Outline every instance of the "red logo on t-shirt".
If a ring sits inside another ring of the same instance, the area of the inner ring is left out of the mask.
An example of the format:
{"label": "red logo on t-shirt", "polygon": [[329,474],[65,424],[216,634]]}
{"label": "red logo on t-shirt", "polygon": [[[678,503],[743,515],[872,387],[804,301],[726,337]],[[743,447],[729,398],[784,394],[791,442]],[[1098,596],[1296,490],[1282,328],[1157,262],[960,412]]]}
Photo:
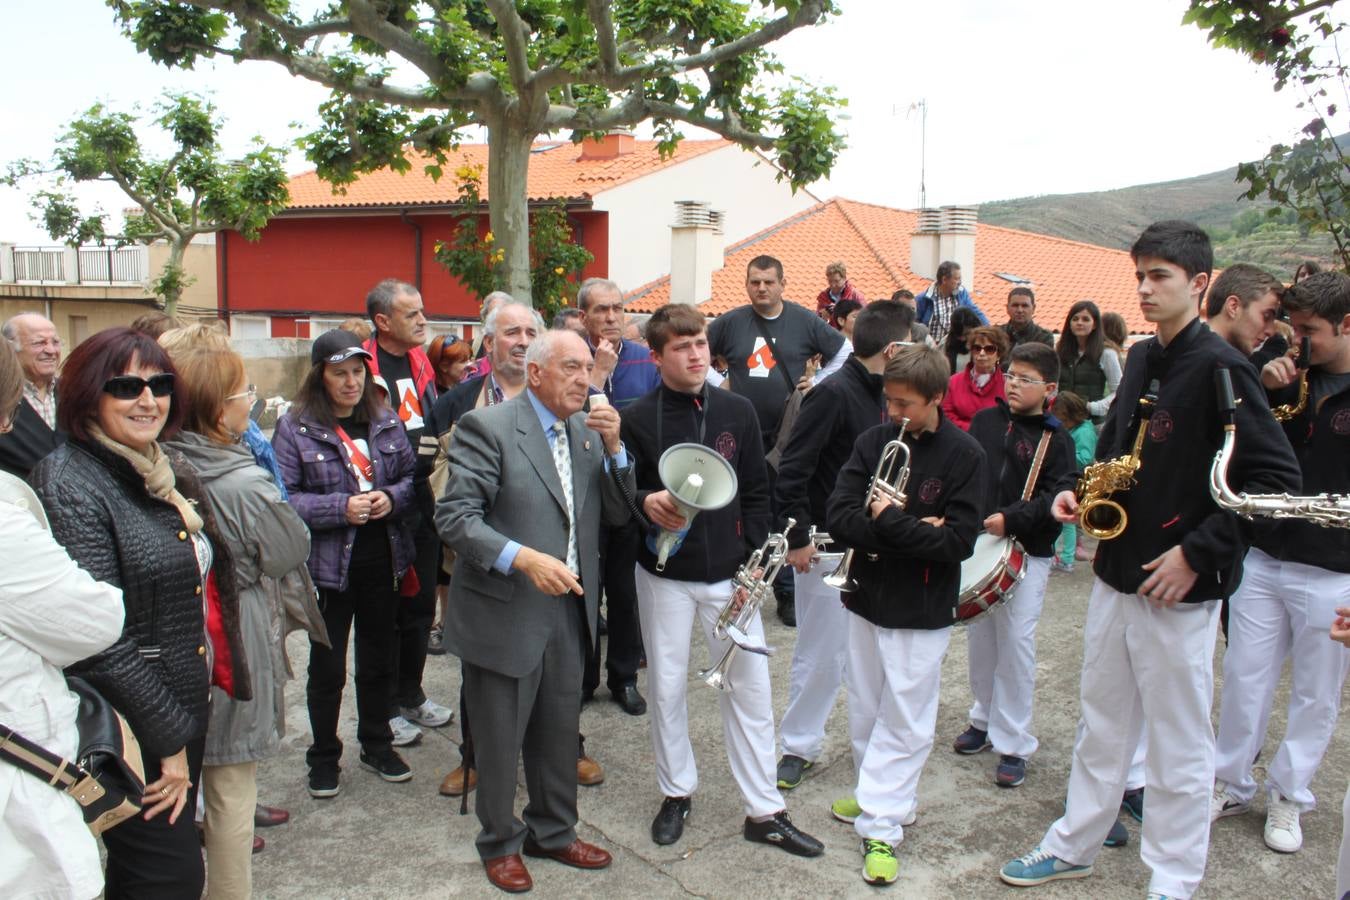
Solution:
{"label": "red logo on t-shirt", "polygon": [[735,438],[730,432],[722,432],[716,439],[714,443],[715,448],[726,460],[730,461],[734,458],[737,447],[737,443]]}
{"label": "red logo on t-shirt", "polygon": [[938,499],[942,491],[943,483],[941,479],[935,478],[929,478],[921,484],[918,494],[918,499],[925,504],[932,504]]}
{"label": "red logo on t-shirt", "polygon": [[1014,449],[1017,457],[1021,461],[1025,461],[1031,458],[1033,450],[1030,442],[1025,439],[1020,439],[1016,444]]}
{"label": "red logo on t-shirt", "polygon": [[1345,435],[1350,434],[1350,409],[1342,409],[1335,414],[1331,420],[1330,426],[1333,432],[1338,435]]}
{"label": "red logo on t-shirt", "polygon": [[1150,417],[1148,432],[1149,437],[1153,442],[1158,443],[1166,441],[1174,428],[1174,420],[1167,410],[1159,410]]}

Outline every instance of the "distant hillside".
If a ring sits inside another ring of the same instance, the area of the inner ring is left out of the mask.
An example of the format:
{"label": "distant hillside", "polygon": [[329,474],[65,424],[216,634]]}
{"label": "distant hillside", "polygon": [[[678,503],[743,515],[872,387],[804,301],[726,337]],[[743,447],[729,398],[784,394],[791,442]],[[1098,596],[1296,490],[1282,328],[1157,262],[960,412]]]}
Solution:
{"label": "distant hillside", "polygon": [[1288,279],[1300,260],[1311,258],[1329,262],[1333,257],[1333,242],[1325,235],[1302,237],[1293,225],[1263,217],[1271,203],[1241,199],[1235,168],[1174,181],[1096,192],[1030,197],[980,204],[979,221],[1126,250],[1146,225],[1159,219],[1183,218],[1203,226],[1215,240],[1217,261],[1221,266],[1246,261],[1266,267]]}

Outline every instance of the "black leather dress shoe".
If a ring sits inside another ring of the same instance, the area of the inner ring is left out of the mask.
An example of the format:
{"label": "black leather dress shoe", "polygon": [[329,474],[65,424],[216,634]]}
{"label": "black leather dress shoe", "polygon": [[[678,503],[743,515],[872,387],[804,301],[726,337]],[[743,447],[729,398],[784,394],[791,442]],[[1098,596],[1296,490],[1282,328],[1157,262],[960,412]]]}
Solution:
{"label": "black leather dress shoe", "polygon": [[743,835],[747,840],[775,845],[794,855],[805,857],[820,856],[824,851],[824,846],[820,841],[800,830],[792,823],[785,811],[779,811],[770,820],[763,822],[756,822],[749,818],[744,821]]}
{"label": "black leather dress shoe", "polygon": [[779,598],[777,605],[777,616],[784,625],[796,628],[795,598],[788,598]]}
{"label": "black leather dress shoe", "polygon": [[691,800],[687,797],[674,798],[666,797],[652,823],[651,830],[652,840],[659,845],[667,845],[675,843],[682,835],[685,819],[691,810]]}
{"label": "black leather dress shoe", "polygon": [[647,704],[634,683],[629,683],[611,691],[611,696],[614,702],[618,704],[624,712],[632,716],[640,716],[646,713]]}

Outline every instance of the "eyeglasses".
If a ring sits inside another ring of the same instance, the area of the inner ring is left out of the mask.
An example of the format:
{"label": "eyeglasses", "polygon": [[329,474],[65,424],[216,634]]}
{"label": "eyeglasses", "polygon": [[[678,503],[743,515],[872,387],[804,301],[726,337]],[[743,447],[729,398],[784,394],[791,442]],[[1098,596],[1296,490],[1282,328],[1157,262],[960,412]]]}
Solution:
{"label": "eyeglasses", "polygon": [[132,375],[123,375],[110,378],[103,386],[104,392],[119,400],[134,400],[141,396],[148,386],[153,396],[160,398],[170,396],[174,391],[175,377],[174,373],[159,373],[147,379]]}
{"label": "eyeglasses", "polygon": [[998,350],[994,345],[974,345],[969,348],[972,355],[987,354],[997,354]]}
{"label": "eyeglasses", "polygon": [[254,384],[248,384],[243,392],[230,395],[224,398],[225,401],[229,401],[242,398],[247,398],[251,400],[256,399],[256,388]]}
{"label": "eyeglasses", "polygon": [[1004,377],[1005,383],[1009,385],[1024,385],[1035,386],[1046,385],[1051,383],[1043,380],[1038,380],[1012,373],[1007,373]]}

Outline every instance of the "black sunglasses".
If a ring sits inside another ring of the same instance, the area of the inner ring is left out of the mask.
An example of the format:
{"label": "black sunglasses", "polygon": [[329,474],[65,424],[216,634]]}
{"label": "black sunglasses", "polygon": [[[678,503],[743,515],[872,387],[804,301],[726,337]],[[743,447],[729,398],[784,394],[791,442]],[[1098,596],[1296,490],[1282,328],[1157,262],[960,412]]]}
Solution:
{"label": "black sunglasses", "polygon": [[173,393],[176,376],[172,373],[159,373],[147,379],[131,375],[123,375],[110,378],[103,386],[104,392],[119,400],[133,400],[141,396],[148,386],[154,397],[167,397]]}

